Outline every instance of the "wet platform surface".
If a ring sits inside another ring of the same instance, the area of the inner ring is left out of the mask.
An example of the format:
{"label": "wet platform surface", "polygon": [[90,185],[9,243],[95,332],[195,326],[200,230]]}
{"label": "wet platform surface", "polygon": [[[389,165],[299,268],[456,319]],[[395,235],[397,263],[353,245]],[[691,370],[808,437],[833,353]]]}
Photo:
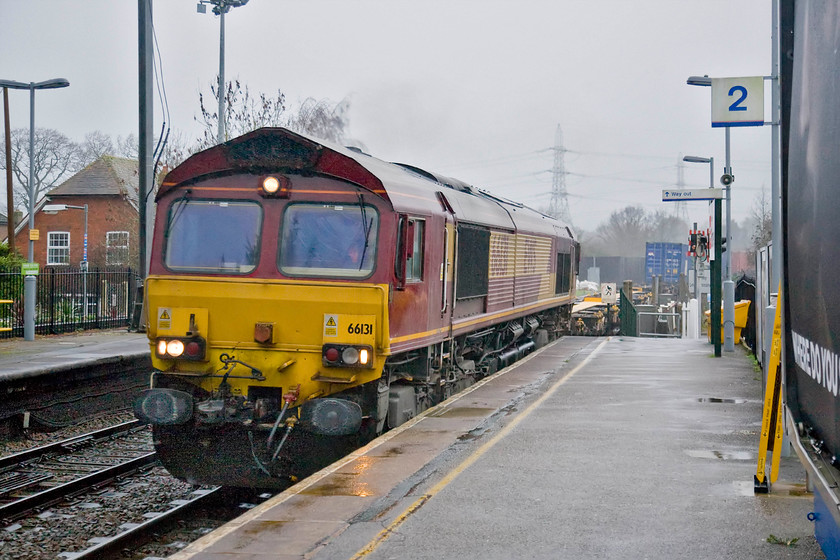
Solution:
{"label": "wet platform surface", "polygon": [[149,357],[149,342],[146,333],[129,332],[125,329],[112,329],[47,336],[36,336],[34,341],[28,341],[18,338],[0,340],[0,382],[51,374],[56,372],[98,365],[140,360]]}
{"label": "wet platform surface", "polygon": [[[668,559],[823,558],[806,515],[812,510],[812,497],[806,492],[804,474],[795,456],[783,458],[780,478],[769,495],[752,494],[761,419],[761,378],[742,348],[716,359],[705,341],[620,338],[599,339],[567,337],[458,395],[282,493],[174,555],[170,559],[422,559],[597,558]],[[767,543],[771,535],[784,542],[797,539],[794,546]]]}

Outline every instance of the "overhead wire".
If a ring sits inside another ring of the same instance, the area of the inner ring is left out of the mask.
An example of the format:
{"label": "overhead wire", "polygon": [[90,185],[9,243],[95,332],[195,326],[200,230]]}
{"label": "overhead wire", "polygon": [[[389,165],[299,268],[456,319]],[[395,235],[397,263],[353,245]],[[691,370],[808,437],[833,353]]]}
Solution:
{"label": "overhead wire", "polygon": [[544,148],[546,149],[537,150],[518,154],[514,154],[493,158],[455,163],[448,165],[438,165],[439,168],[448,170],[467,169],[483,166],[492,165],[499,165],[525,159],[531,158],[537,155],[553,150],[553,148]]}
{"label": "overhead wire", "polygon": [[[161,131],[155,148],[152,156],[154,160],[153,172],[153,176],[156,176],[162,155],[166,147],[170,130],[170,114],[163,73],[162,58],[153,18],[151,18],[151,28],[152,32],[154,53],[158,58],[152,57],[154,76],[161,108],[162,120]],[[150,189],[146,194],[146,201],[152,193],[154,189]]]}

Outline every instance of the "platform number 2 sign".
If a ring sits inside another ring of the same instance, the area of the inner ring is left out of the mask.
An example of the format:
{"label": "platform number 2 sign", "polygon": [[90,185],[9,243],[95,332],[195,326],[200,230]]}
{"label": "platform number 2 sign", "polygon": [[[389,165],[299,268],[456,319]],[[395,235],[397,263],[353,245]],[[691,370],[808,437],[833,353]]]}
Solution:
{"label": "platform number 2 sign", "polygon": [[727,78],[712,78],[712,127],[749,126],[762,126],[764,122],[764,80],[762,76],[755,77]]}

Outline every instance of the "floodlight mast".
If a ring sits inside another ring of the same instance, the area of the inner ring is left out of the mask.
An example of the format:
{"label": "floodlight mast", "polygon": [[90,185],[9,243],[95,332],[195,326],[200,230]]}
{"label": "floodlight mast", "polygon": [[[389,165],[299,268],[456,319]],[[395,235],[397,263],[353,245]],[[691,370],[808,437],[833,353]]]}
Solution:
{"label": "floodlight mast", "polygon": [[220,46],[219,65],[218,96],[218,125],[217,142],[220,144],[225,141],[225,124],[224,113],[225,83],[224,63],[225,43],[225,14],[232,8],[239,7],[245,5],[250,0],[200,0],[197,6],[197,13],[206,13],[206,4],[214,5],[212,11],[215,15],[220,15]]}

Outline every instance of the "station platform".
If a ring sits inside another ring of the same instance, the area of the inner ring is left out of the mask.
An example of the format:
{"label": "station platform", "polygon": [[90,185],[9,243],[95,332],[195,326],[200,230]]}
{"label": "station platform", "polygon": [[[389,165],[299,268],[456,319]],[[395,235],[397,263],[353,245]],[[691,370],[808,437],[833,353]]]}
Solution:
{"label": "station platform", "polygon": [[106,365],[138,360],[149,356],[149,342],[145,333],[130,332],[126,328],[118,329],[87,331],[58,335],[37,335],[34,341],[26,341],[20,338],[0,339],[0,381],[9,381],[23,379],[86,367]]}
{"label": "station platform", "polygon": [[431,409],[170,556],[170,560],[357,559],[584,559],[588,558],[671,559],[823,558],[806,515],[814,508],[803,470],[795,456],[783,457],[780,477],[768,494],[753,494],[762,407],[761,375],[741,348],[718,359],[705,340],[565,337]]}

